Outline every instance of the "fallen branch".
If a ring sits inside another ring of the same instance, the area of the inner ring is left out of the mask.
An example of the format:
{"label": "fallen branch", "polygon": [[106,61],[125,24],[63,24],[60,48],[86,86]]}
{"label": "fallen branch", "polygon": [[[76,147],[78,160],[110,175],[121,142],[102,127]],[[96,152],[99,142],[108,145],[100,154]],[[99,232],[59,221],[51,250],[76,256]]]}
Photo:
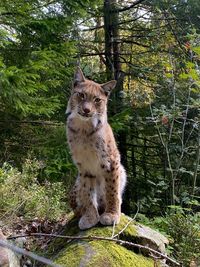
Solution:
{"label": "fallen branch", "polygon": [[28,257],[45,264],[52,267],[62,267],[59,265],[54,264],[51,260],[50,260],[41,256],[39,256],[35,254],[24,249],[20,248],[17,246],[11,244],[4,240],[0,240],[0,246],[6,248],[10,249],[11,250],[16,253],[21,254]]}
{"label": "fallen branch", "polygon": [[164,254],[146,246],[138,244],[131,242],[118,239],[114,238],[105,237],[97,236],[69,236],[53,234],[37,233],[30,233],[32,234],[19,235],[11,237],[6,238],[9,239],[14,239],[22,237],[39,237],[43,236],[46,237],[50,237],[61,238],[71,240],[87,240],[91,241],[96,240],[100,240],[118,243],[118,244],[126,246],[130,246],[146,250],[163,259],[165,259],[167,260],[176,266],[181,266],[180,264],[173,259]]}

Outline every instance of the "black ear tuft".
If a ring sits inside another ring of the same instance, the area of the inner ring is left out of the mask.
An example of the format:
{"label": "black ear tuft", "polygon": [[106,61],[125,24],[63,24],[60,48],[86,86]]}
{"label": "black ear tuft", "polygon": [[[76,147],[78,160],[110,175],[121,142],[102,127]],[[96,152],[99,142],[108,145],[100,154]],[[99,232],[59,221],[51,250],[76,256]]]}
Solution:
{"label": "black ear tuft", "polygon": [[115,88],[117,81],[116,80],[112,80],[106,83],[102,84],[101,85],[101,86],[104,91],[107,97],[110,93],[111,91],[111,90]]}

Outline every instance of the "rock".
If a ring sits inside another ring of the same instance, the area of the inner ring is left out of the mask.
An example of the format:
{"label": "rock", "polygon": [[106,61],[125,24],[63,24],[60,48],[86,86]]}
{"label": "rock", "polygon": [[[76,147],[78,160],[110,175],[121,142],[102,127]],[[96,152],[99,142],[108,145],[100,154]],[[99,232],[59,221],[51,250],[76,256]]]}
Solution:
{"label": "rock", "polygon": [[[9,267],[9,257],[8,255],[9,251],[5,248],[0,246],[0,267]],[[6,240],[6,239],[1,230],[0,231],[0,239],[2,240]]]}
{"label": "rock", "polygon": [[[156,266],[154,260],[146,254],[146,249],[144,255],[141,254],[139,250],[129,246],[128,247],[124,247],[119,244],[113,242],[102,240],[66,240],[63,238],[57,238],[49,245],[48,252],[45,256],[50,258],[57,264],[62,266],[79,267],[151,267]],[[148,227],[131,222],[122,234],[120,234],[120,239],[145,245],[164,253],[166,253],[165,249],[165,245],[168,244],[168,240],[164,236]],[[78,230],[78,223],[76,219],[72,218],[65,227],[61,234],[64,235],[89,236],[112,237],[113,231],[113,227],[98,225],[88,230],[82,231]],[[127,224],[130,220],[129,216],[122,215],[120,223],[115,228],[115,234],[119,233]],[[160,262],[158,266],[167,266]]]}
{"label": "rock", "polygon": [[136,224],[138,225],[135,225],[137,233],[139,244],[150,247],[155,250],[157,250],[165,254],[166,252],[165,248],[169,243],[168,239],[164,236],[158,232],[154,230],[149,227],[140,224]]}
{"label": "rock", "polygon": [[[20,261],[21,255],[17,255],[12,251],[11,250],[0,246],[0,267],[20,267]],[[1,230],[0,231],[0,239],[1,239],[6,241],[6,237],[3,234]]]}

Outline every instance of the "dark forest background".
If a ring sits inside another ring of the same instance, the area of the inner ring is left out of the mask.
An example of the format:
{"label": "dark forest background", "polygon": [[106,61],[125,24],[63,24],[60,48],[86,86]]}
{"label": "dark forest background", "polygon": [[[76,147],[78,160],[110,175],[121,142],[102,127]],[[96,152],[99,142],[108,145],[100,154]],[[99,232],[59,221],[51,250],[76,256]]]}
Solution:
{"label": "dark forest background", "polygon": [[199,0],[138,0],[134,1],[116,0],[80,0],[76,1],[70,0],[5,0],[0,3],[0,219],[4,227],[22,217],[26,220],[37,218],[57,221],[70,210],[68,203],[68,193],[77,174],[67,146],[65,124],[65,112],[76,66],[80,65],[83,71],[88,78],[102,83],[111,79],[117,79],[117,86],[111,96],[109,103],[109,121],[113,128],[128,176],[128,183],[124,196],[123,211],[130,216],[139,211],[137,219],[166,233],[173,238],[174,242],[171,249],[173,256],[187,264],[191,259],[200,257],[200,141],[200,122],[199,118],[200,102],[200,8]]}

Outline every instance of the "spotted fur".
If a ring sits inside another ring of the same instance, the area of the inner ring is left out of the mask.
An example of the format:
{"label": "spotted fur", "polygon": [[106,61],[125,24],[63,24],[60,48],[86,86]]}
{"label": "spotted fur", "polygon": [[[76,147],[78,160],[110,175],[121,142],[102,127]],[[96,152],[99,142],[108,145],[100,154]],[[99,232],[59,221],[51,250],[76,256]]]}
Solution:
{"label": "spotted fur", "polygon": [[122,195],[126,182],[126,176],[125,171],[120,161],[120,155],[116,145],[112,130],[107,121],[107,102],[110,91],[115,87],[117,81],[111,81],[104,84],[99,84],[85,78],[81,70],[78,67],[75,77],[74,86],[68,104],[67,112],[68,116],[67,123],[67,131],[68,141],[74,162],[78,169],[79,173],[74,186],[70,194],[70,200],[71,206],[76,215],[80,217],[79,224],[80,229],[86,229],[95,225],[99,222],[104,225],[111,225],[120,221]]}

